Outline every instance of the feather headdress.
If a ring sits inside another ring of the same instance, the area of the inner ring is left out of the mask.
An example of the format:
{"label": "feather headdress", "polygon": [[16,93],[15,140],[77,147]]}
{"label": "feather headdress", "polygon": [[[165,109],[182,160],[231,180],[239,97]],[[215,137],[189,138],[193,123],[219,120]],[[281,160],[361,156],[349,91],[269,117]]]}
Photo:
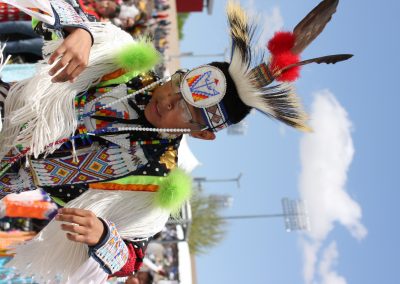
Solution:
{"label": "feather headdress", "polygon": [[[181,91],[187,102],[201,109],[207,125],[211,130],[216,131],[239,122],[254,108],[269,116],[297,129],[304,131],[310,130],[307,124],[307,117],[291,82],[298,78],[300,66],[311,63],[334,63],[348,59],[352,56],[347,54],[326,56],[303,61],[300,61],[300,54],[322,31],[331,18],[338,4],[338,0],[324,0],[307,15],[296,27],[293,32],[279,32],[266,44],[270,54],[269,62],[264,62],[265,51],[259,51],[256,47],[258,34],[260,34],[260,29],[254,17],[250,17],[240,5],[233,1],[229,1],[227,7],[227,13],[232,46],[230,62],[215,62],[191,70],[184,76],[181,85]],[[281,83],[271,84],[277,80]]]}
{"label": "feather headdress", "polygon": [[306,123],[307,117],[301,106],[292,86],[288,84],[277,85],[273,87],[266,87],[267,84],[259,84],[260,80],[265,78],[261,73],[251,72],[253,67],[257,67],[258,59],[264,57],[261,55],[254,54],[253,38],[256,33],[256,25],[252,23],[248,16],[239,5],[230,2],[227,7],[228,19],[230,25],[232,42],[232,56],[229,68],[229,73],[235,83],[238,94],[243,103],[251,107],[259,110],[269,116],[277,119],[289,125],[302,130],[308,130]]}

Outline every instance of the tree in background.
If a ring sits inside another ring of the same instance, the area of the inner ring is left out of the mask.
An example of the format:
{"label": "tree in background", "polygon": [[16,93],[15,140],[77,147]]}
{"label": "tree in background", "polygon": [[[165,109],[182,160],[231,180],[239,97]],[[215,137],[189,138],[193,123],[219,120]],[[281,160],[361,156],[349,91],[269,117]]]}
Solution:
{"label": "tree in background", "polygon": [[185,22],[189,16],[189,13],[178,13],[177,16],[177,21],[179,37],[179,40],[182,40],[184,37],[183,31],[183,27],[185,23]]}
{"label": "tree in background", "polygon": [[220,243],[224,238],[226,234],[226,221],[221,217],[220,212],[223,207],[221,203],[206,196],[198,192],[195,192],[191,200],[192,220],[191,228],[188,241],[191,253],[195,255],[207,253],[210,249]]}

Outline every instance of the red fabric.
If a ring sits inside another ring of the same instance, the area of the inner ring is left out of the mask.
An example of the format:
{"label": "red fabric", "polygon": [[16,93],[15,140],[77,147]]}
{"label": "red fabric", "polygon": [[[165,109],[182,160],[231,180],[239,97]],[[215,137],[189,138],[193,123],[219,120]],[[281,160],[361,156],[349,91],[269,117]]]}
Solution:
{"label": "red fabric", "polygon": [[277,55],[286,52],[290,51],[293,47],[295,42],[295,37],[293,33],[289,32],[276,32],[273,38],[269,40],[267,46],[272,55]]}
{"label": "red fabric", "polygon": [[[277,71],[278,70],[280,70],[289,65],[299,62],[299,55],[294,54],[289,51],[273,56],[270,63],[270,69],[273,73]],[[300,73],[300,68],[298,65],[297,67],[291,68],[288,70],[284,72],[278,77],[275,79],[278,81],[294,81],[299,77]]]}
{"label": "red fabric", "polygon": [[92,0],[78,0],[79,4],[81,8],[84,12],[85,13],[94,16],[98,21],[100,18],[100,17],[97,13],[95,9],[95,2]]}
{"label": "red fabric", "polygon": [[129,254],[128,260],[121,270],[113,274],[111,277],[124,277],[129,276],[133,274],[133,272],[138,271],[141,267],[143,263],[143,259],[145,254],[142,248],[138,247],[136,249],[132,243],[126,243],[128,248]]}
{"label": "red fabric", "polygon": [[5,3],[0,3],[0,22],[14,21],[18,21],[31,20],[31,17],[18,9],[16,7],[9,5]]}

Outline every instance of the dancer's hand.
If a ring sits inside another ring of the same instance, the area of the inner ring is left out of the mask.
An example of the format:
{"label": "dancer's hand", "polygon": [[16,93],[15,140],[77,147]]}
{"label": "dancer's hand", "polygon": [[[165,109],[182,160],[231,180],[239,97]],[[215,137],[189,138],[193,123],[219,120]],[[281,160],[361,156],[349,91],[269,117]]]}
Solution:
{"label": "dancer's hand", "polygon": [[58,74],[52,78],[52,82],[64,82],[68,81],[73,82],[78,75],[86,68],[88,64],[90,51],[92,44],[92,38],[88,31],[81,28],[67,28],[69,35],[65,38],[63,42],[54,52],[50,57],[48,61],[49,64],[53,64],[60,56],[61,58],[57,64],[50,69],[49,75],[53,76],[54,74]]}
{"label": "dancer's hand", "polygon": [[77,242],[84,243],[90,246],[94,246],[99,242],[104,231],[104,226],[103,224],[92,211],[82,209],[70,208],[63,208],[58,210],[58,215],[54,218],[58,221],[68,222],[72,224],[62,224],[61,229],[68,232],[66,235],[69,240]]}

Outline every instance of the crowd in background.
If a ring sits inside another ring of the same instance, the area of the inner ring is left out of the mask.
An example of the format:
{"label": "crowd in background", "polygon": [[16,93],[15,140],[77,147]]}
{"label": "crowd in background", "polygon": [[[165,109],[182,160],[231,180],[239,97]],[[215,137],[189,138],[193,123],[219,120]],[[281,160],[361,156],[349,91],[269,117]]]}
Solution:
{"label": "crowd in background", "polygon": [[[148,36],[154,41],[155,46],[163,55],[168,47],[168,43],[167,36],[170,30],[169,12],[170,6],[166,0],[79,0],[79,4],[88,16],[93,20],[105,22],[110,22],[131,34],[133,37]],[[43,58],[42,57],[43,38],[33,31],[31,18],[16,8],[5,3],[0,3],[0,39],[1,43],[6,43],[6,47],[3,51],[3,56],[12,55],[11,63],[33,63]],[[165,69],[164,66],[158,66],[157,71],[162,73]]]}

